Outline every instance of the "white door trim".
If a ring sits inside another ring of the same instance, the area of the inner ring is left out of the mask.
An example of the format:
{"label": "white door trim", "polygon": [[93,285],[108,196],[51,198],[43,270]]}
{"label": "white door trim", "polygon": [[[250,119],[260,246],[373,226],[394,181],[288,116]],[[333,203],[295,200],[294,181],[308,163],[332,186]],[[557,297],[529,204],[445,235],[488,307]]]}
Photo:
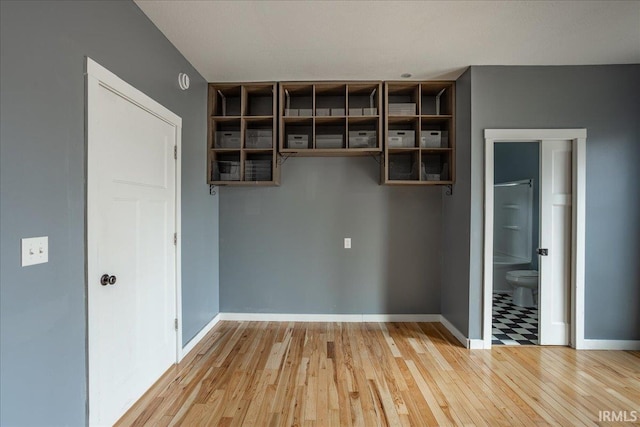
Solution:
{"label": "white door trim", "polygon": [[[86,274],[87,304],[92,295],[92,287],[88,286],[89,280],[89,273],[97,263],[95,235],[89,229],[89,218],[93,213],[96,193],[95,189],[96,183],[92,178],[90,172],[91,165],[100,160],[92,157],[91,145],[96,138],[95,131],[96,127],[94,123],[95,119],[90,113],[96,109],[97,95],[101,86],[119,95],[174,127],[176,133],[175,137],[177,153],[176,169],[175,204],[175,229],[177,234],[175,275],[176,293],[176,314],[179,326],[176,335],[176,364],[182,357],[181,260],[181,161],[181,143],[182,119],[178,116],[157,102],[124,81],[91,59],[86,57],[86,108],[85,112],[86,126],[86,168],[87,173],[86,194],[87,205],[85,222],[86,232]],[[92,347],[89,335],[89,327],[87,326],[87,353],[88,377],[94,375],[90,361]],[[95,315],[87,309],[87,325],[89,325],[96,320]],[[92,405],[92,389],[88,386],[88,406],[90,412]]]}
{"label": "white door trim", "polygon": [[586,129],[484,129],[485,144],[484,233],[483,319],[483,348],[491,349],[492,323],[491,319],[492,307],[493,269],[494,172],[494,144],[502,142],[542,142],[546,140],[572,140],[572,249],[571,318],[571,347],[578,349],[585,349],[584,328],[584,313],[585,225],[585,207]]}

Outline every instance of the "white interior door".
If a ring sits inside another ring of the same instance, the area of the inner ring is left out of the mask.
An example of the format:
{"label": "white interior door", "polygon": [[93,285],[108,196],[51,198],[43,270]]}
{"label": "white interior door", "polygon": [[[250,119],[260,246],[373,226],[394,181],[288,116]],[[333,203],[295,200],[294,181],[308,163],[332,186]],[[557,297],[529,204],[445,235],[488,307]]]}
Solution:
{"label": "white interior door", "polygon": [[[173,240],[176,227],[176,164],[174,157],[178,127],[160,118],[154,111],[89,75],[88,80],[88,289],[89,333],[89,385],[90,425],[112,425],[176,360],[176,247]],[[115,283],[103,285],[100,280],[104,274],[115,277]]]}
{"label": "white interior door", "polygon": [[547,256],[539,255],[540,288],[539,293],[539,340],[541,345],[569,345],[571,301],[570,295],[571,267],[572,169],[572,142],[568,140],[544,141],[540,145],[540,248],[549,250]]}

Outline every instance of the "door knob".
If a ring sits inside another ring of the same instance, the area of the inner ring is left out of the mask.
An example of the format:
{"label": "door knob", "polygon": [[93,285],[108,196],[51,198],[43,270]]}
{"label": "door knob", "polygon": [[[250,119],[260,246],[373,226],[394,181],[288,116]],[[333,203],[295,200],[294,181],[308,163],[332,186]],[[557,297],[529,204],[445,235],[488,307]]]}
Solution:
{"label": "door knob", "polygon": [[537,251],[538,255],[544,256],[548,256],[548,249],[546,248],[538,248]]}
{"label": "door knob", "polygon": [[105,274],[101,276],[100,281],[101,285],[105,286],[108,285],[113,285],[115,284],[117,279],[115,275],[113,275]]}

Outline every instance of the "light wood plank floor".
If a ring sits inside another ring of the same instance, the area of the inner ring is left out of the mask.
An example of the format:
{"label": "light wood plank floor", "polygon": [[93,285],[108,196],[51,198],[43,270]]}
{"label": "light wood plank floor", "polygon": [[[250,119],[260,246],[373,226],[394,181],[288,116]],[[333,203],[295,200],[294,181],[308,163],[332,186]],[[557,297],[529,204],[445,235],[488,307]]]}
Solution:
{"label": "light wood plank floor", "polygon": [[414,426],[457,425],[517,426],[544,425],[606,425],[599,421],[599,410],[626,411],[629,419],[640,407],[640,352],[608,351],[577,351],[567,348],[537,347],[495,347],[490,351],[464,349],[442,325],[435,323],[328,323],[220,322],[180,365],[170,370],[117,424],[122,426],[154,425],[213,426],[218,425],[295,426],[343,426],[410,425]]}

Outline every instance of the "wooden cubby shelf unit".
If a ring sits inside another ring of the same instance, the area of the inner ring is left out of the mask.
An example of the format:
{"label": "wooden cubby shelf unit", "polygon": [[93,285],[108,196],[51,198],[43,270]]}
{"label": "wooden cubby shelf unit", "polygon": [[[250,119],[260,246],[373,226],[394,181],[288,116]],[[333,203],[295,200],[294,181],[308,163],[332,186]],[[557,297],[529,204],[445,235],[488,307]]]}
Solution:
{"label": "wooden cubby shelf unit", "polygon": [[277,120],[278,116],[277,83],[209,83],[208,88],[208,163],[208,181],[209,185],[240,186],[279,186],[280,170],[277,158]]}
{"label": "wooden cubby shelf unit", "polygon": [[449,185],[455,182],[455,81],[396,81],[384,83],[384,160],[381,164],[382,183],[388,185]]}
{"label": "wooden cubby shelf unit", "polygon": [[296,82],[280,83],[278,116],[279,120],[279,152],[286,156],[361,156],[382,153],[382,81],[358,81],[356,82]]}

